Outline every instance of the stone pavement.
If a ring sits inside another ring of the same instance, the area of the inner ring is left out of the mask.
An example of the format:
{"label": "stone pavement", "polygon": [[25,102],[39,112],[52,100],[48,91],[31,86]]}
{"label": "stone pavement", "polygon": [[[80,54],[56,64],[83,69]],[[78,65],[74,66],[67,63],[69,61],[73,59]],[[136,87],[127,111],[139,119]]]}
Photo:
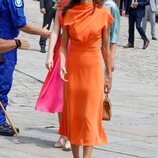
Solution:
{"label": "stone pavement", "polygon": [[[143,43],[136,30],[136,36],[135,49],[123,49],[122,46],[127,43],[127,18],[123,17],[121,19],[121,33],[120,40],[116,57],[116,68],[113,77],[113,88],[110,97],[113,104],[113,117],[111,122],[103,122],[109,139],[109,144],[101,147],[95,147],[93,154],[93,158],[158,158],[158,90],[158,41],[151,41],[149,47],[145,50],[141,49]],[[44,64],[45,62],[46,54],[39,53],[38,36],[32,36],[22,33],[23,36],[30,41],[31,45],[30,50],[24,51],[19,51],[18,56],[18,64],[14,76],[14,82],[10,97],[8,112],[13,121],[20,129],[21,138],[11,137],[4,137],[0,136],[0,158],[72,158],[71,152],[65,152],[60,149],[53,148],[53,145],[58,137],[57,130],[58,132],[58,123],[56,114],[51,114],[39,112],[34,110],[35,105],[41,86],[42,86],[41,81],[44,81],[45,75],[48,74]],[[39,4],[37,1],[29,0],[25,0],[25,6],[28,23],[40,27],[42,22],[42,16],[39,12]],[[150,31],[150,27],[148,26],[147,34],[150,40],[151,38]],[[156,24],[156,30],[158,30],[158,24]],[[52,126],[55,128],[48,128]]]}

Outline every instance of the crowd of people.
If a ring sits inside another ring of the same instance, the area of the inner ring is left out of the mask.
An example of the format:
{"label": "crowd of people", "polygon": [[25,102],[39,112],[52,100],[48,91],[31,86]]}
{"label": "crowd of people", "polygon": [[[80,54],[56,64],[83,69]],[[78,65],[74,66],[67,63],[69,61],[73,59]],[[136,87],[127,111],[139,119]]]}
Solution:
{"label": "crowd of people", "polygon": [[[23,0],[0,0],[0,101],[6,110],[8,103],[8,94],[11,90],[13,79],[13,74],[17,61],[17,49],[29,49],[29,42],[18,37],[20,31],[35,35],[39,35],[40,39],[39,44],[41,53],[46,53],[46,41],[49,37],[49,47],[45,65],[49,70],[36,103],[35,109],[45,112],[54,113],[58,113],[59,122],[60,126],[59,131],[59,138],[53,147],[62,148],[67,151],[72,150],[73,158],[79,158],[79,147],[83,145],[83,158],[90,158],[93,146],[107,144],[107,136],[102,125],[103,100],[111,90],[112,86],[112,73],[116,67],[114,62],[120,30],[120,11],[123,16],[128,14],[129,30],[128,44],[123,48],[134,48],[134,33],[135,25],[143,41],[143,49],[147,48],[150,42],[146,34],[146,26],[149,17],[151,25],[151,30],[152,40],[157,40],[155,28],[155,15],[158,10],[158,0],[124,0],[120,1],[106,0],[61,0],[56,2],[53,0],[40,0],[40,11],[43,15],[43,28],[37,28],[28,24],[24,12],[24,4]],[[6,117],[2,109],[0,109],[0,135],[7,136],[12,136],[15,134],[11,127],[6,121]],[[53,29],[49,31],[53,19]],[[104,61],[104,66],[101,62]]]}

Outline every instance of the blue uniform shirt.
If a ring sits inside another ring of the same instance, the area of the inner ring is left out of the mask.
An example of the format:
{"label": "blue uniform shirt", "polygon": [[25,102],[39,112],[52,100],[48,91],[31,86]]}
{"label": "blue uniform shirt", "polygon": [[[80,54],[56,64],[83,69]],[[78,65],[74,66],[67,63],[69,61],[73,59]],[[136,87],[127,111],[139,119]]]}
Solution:
{"label": "blue uniform shirt", "polygon": [[[0,0],[0,38],[7,39],[13,39],[19,35],[19,31],[18,29],[25,26],[26,24],[26,18],[24,14],[24,4],[23,0]],[[0,58],[0,62],[2,62],[2,60],[6,62],[13,63],[11,64],[16,64],[17,60],[17,49],[12,50],[2,55],[1,53]]]}

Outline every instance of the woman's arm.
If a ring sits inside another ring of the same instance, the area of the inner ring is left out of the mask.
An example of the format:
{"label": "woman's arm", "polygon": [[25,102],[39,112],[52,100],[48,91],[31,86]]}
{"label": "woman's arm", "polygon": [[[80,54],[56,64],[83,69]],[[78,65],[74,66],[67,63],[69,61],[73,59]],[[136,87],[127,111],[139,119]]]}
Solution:
{"label": "woman's arm", "polygon": [[106,68],[107,75],[108,79],[108,84],[106,81],[105,86],[105,92],[110,92],[112,84],[112,79],[111,64],[111,59],[112,61],[110,54],[110,46],[109,42],[110,32],[110,28],[109,26],[106,30],[104,29],[103,28],[102,41],[102,54],[103,58]]}
{"label": "woman's arm", "polygon": [[60,54],[61,66],[60,75],[62,80],[67,81],[64,77],[67,72],[66,71],[65,64],[66,66],[66,55],[68,43],[69,36],[68,31],[67,29],[63,29],[62,41],[60,50]]}
{"label": "woman's arm", "polygon": [[49,41],[49,46],[48,53],[46,61],[46,65],[47,69],[49,69],[50,71],[51,67],[53,67],[53,61],[54,49],[57,42],[61,27],[59,21],[58,14],[59,14],[58,12],[60,11],[57,10],[55,18],[55,20],[52,31]]}

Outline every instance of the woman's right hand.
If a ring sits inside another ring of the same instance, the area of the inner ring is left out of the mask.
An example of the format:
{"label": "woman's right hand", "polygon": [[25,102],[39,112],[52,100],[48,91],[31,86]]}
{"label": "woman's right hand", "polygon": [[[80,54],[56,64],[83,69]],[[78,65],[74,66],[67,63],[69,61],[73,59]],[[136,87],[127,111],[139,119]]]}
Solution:
{"label": "woman's right hand", "polygon": [[105,80],[104,87],[104,93],[110,93],[112,86],[112,78],[111,78],[107,80]]}
{"label": "woman's right hand", "polygon": [[53,66],[53,57],[48,57],[45,64],[46,67],[50,72]]}

